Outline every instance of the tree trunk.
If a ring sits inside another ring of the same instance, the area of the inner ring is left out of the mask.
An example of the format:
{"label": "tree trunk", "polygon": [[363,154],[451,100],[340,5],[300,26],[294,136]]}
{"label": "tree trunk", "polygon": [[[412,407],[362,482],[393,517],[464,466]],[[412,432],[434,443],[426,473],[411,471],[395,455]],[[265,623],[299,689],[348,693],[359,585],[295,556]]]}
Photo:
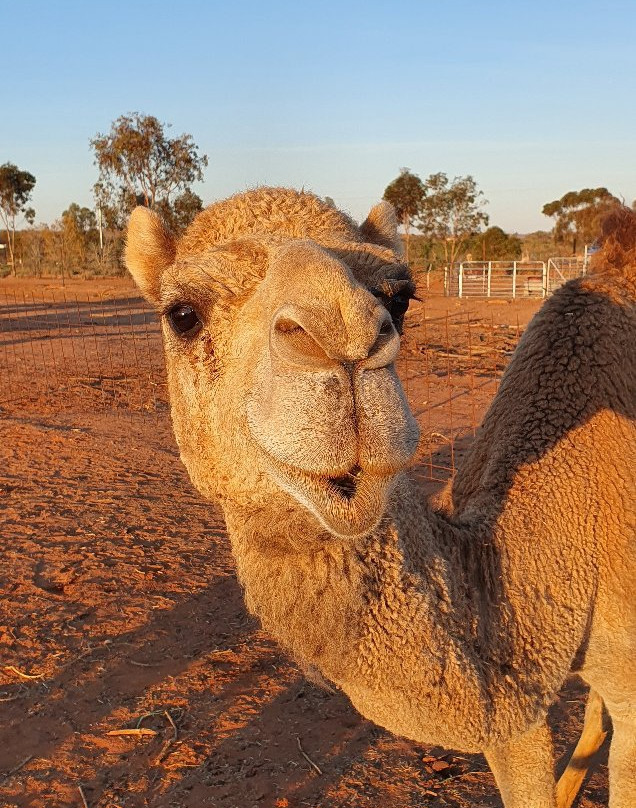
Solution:
{"label": "tree trunk", "polygon": [[15,251],[15,218],[10,224],[10,226],[7,230],[7,238],[9,253],[9,260],[11,267],[12,275],[16,278]]}
{"label": "tree trunk", "polygon": [[405,211],[403,218],[403,224],[405,232],[406,252],[406,263],[409,264],[410,239],[410,218]]}

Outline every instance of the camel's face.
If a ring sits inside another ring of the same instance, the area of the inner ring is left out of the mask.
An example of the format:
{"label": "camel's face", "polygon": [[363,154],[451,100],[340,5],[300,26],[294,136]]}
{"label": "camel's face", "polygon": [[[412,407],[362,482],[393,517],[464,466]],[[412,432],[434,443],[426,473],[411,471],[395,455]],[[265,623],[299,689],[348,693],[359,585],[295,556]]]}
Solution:
{"label": "camel's face", "polygon": [[[329,531],[340,536],[356,536],[371,530],[382,516],[395,477],[409,462],[417,446],[418,428],[407,407],[393,364],[399,348],[399,326],[413,289],[406,267],[396,262],[368,261],[363,250],[328,250],[309,240],[281,239],[267,243],[251,238],[176,261],[162,273],[158,288],[163,324],[174,425],[182,456],[195,483],[205,494],[235,501],[266,504],[272,497],[291,497],[290,506],[308,508]],[[252,277],[245,283],[246,265],[252,265]]]}

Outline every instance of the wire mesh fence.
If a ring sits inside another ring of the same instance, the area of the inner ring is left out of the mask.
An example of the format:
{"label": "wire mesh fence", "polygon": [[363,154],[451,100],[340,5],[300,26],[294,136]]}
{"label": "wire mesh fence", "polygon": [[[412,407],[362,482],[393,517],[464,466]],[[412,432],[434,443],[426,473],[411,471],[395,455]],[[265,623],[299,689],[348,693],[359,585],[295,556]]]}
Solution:
{"label": "wire mesh fence", "polygon": [[[134,290],[118,288],[105,290],[89,286],[80,289],[0,287],[0,414],[16,412],[67,413],[71,418],[82,412],[100,412],[123,418],[130,414],[167,419],[168,405],[160,327],[156,314]],[[468,445],[488,405],[495,394],[501,373],[520,336],[519,322],[501,322],[490,315],[469,310],[445,311],[440,305],[416,304],[408,319],[398,369],[422,433],[418,458],[420,474],[431,480],[446,480],[453,472],[459,458]]]}
{"label": "wire mesh fence", "polygon": [[39,292],[1,289],[0,295],[0,406],[6,407],[17,404],[46,405],[97,407],[153,412],[164,409],[167,401],[159,325],[154,313],[140,296],[127,294],[111,297],[89,292],[82,294],[55,289]]}
{"label": "wire mesh fence", "polygon": [[462,455],[469,445],[486,410],[496,393],[502,373],[518,341],[521,331],[518,317],[514,316],[514,323],[496,323],[492,314],[485,316],[466,310],[455,312],[430,311],[423,305],[411,326],[413,334],[407,334],[399,367],[412,410],[420,425],[421,437],[417,458],[420,473],[432,480],[444,481],[453,474]]}

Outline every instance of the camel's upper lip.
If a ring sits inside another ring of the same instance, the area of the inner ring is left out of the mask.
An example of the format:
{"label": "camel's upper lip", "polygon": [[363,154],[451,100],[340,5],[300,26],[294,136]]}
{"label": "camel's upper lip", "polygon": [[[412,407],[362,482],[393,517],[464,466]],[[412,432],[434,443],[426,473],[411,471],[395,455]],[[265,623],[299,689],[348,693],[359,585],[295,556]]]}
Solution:
{"label": "camel's upper lip", "polygon": [[374,473],[356,464],[345,472],[324,473],[320,474],[309,472],[303,469],[275,461],[278,471],[283,473],[286,477],[306,490],[311,490],[336,501],[343,506],[352,505],[359,496],[363,496],[370,488],[386,484],[395,474],[380,474]]}

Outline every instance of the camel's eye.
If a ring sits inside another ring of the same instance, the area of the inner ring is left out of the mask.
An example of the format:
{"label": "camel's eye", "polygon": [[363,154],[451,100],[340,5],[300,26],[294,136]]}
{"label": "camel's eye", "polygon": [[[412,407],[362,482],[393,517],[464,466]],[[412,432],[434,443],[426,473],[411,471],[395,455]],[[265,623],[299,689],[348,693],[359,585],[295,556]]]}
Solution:
{"label": "camel's eye", "polygon": [[182,305],[180,304],[172,308],[168,313],[169,320],[173,329],[178,335],[186,337],[194,336],[202,328],[202,322],[194,308],[189,305]]}
{"label": "camel's eye", "polygon": [[386,306],[396,326],[399,324],[401,325],[404,317],[409,307],[411,296],[409,292],[405,290],[394,295],[387,301]]}
{"label": "camel's eye", "polygon": [[397,332],[401,335],[403,328],[403,323],[404,317],[409,307],[409,304],[414,295],[414,289],[411,284],[399,289],[393,294],[387,291],[381,290],[372,290],[372,292],[382,303],[389,313]]}

